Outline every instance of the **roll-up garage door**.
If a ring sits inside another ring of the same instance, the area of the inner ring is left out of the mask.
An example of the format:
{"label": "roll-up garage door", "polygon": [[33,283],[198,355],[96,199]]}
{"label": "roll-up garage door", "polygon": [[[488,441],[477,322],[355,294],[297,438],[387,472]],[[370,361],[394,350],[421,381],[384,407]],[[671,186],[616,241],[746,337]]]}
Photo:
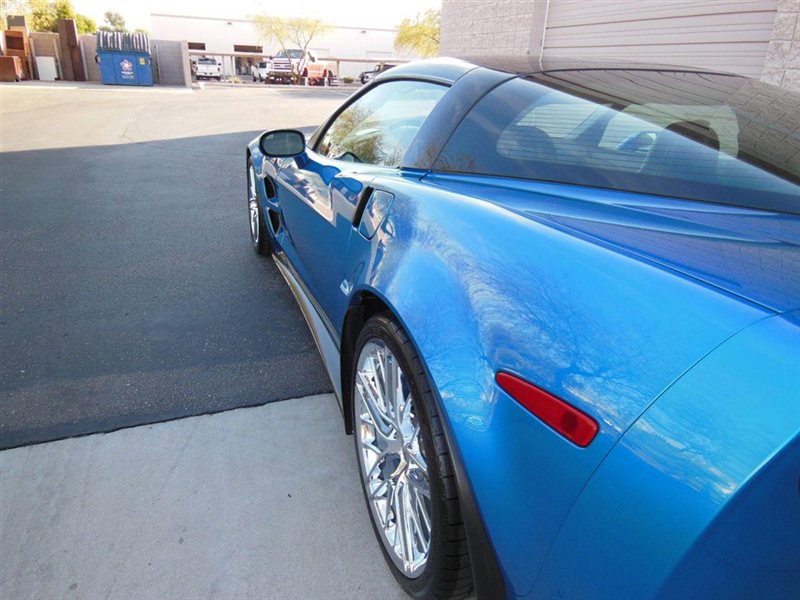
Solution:
{"label": "roll-up garage door", "polygon": [[544,55],[545,59],[562,57],[579,58],[614,58],[631,61],[691,66],[733,72],[756,77],[760,75],[775,19],[777,0],[549,0],[546,31],[544,39]]}

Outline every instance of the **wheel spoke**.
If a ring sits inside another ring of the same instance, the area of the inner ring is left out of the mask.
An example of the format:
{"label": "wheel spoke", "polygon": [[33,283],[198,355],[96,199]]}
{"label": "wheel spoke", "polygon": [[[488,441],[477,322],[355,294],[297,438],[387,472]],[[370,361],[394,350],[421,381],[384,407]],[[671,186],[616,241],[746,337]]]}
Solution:
{"label": "wheel spoke", "polygon": [[384,388],[383,375],[379,360],[374,356],[370,356],[369,359],[370,368],[368,373],[369,377],[363,376],[368,385],[375,399],[380,402],[380,407],[382,412],[388,420],[392,420]]}
{"label": "wheel spoke", "polygon": [[389,491],[389,485],[390,479],[382,479],[379,483],[375,488],[371,490],[370,494],[370,498],[374,500],[378,499],[383,497],[379,496],[378,492],[386,487],[387,495]]}
{"label": "wheel spoke", "polygon": [[377,454],[380,456],[384,456],[384,451],[372,444],[366,442],[362,442],[361,444],[362,448]]}
{"label": "wheel spoke", "polygon": [[361,381],[357,383],[357,389],[363,401],[363,404],[367,411],[374,427],[376,435],[384,439],[389,439],[389,435],[394,428],[392,421],[383,411],[379,404],[376,396],[365,376],[359,372],[358,376]]}
{"label": "wheel spoke", "polygon": [[429,543],[430,539],[431,524],[428,509],[425,505],[425,501],[421,495],[419,489],[415,488],[414,492],[415,496],[415,505],[418,507],[417,516],[422,518],[422,521],[426,528],[428,538],[427,542]]}
{"label": "wheel spoke", "polygon": [[[416,492],[411,492],[409,500],[408,514],[410,517],[413,549],[418,551],[421,555],[425,553],[429,544],[429,521],[427,521],[427,515],[422,516],[419,502],[419,498]],[[427,529],[423,529],[424,522]]]}
{"label": "wheel spoke", "polygon": [[382,460],[385,458],[387,453],[384,452],[379,454],[372,466],[370,468],[366,476],[367,482],[370,482],[376,470],[376,468],[380,466]]}
{"label": "wheel spoke", "polygon": [[420,480],[415,477],[408,477],[409,481],[414,488],[422,495],[430,500],[431,496],[429,487],[426,476],[424,480]]}
{"label": "wheel spoke", "polygon": [[394,357],[385,349],[380,353],[381,377],[381,386],[383,389],[383,396],[387,409],[391,409],[394,420],[395,427],[398,427],[397,412],[397,407],[393,401],[394,399],[392,383],[394,380]]}
{"label": "wheel spoke", "polygon": [[[388,529],[391,524],[390,521],[390,514],[395,517],[396,524],[398,520],[397,515],[396,499],[397,499],[397,483],[389,479],[388,485],[389,489],[387,493],[387,503],[385,516],[384,529]],[[396,537],[397,533],[397,526],[395,529],[395,537],[394,544],[396,545],[397,541]]]}
{"label": "wheel spoke", "polygon": [[401,533],[404,561],[409,568],[414,557],[412,543],[412,531],[411,516],[412,512],[410,504],[408,483],[405,481],[401,488],[400,495],[400,509]]}
{"label": "wheel spoke", "polygon": [[412,465],[426,477],[427,477],[427,466],[423,460],[421,460],[421,456],[413,453],[408,454],[409,463]]}
{"label": "wheel spoke", "polygon": [[393,408],[398,429],[402,431],[404,421],[406,417],[408,401],[405,397],[402,390],[402,383],[403,377],[396,360],[392,366],[392,378],[391,393]]}

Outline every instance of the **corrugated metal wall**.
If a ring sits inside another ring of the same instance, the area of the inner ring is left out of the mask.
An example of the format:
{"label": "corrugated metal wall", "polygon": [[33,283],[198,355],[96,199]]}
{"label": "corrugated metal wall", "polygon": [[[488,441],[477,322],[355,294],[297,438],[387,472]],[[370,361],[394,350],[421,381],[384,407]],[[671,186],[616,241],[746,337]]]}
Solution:
{"label": "corrugated metal wall", "polygon": [[756,77],[760,76],[775,19],[777,0],[550,0],[544,42],[544,57],[603,57],[645,62],[685,65],[733,72]]}

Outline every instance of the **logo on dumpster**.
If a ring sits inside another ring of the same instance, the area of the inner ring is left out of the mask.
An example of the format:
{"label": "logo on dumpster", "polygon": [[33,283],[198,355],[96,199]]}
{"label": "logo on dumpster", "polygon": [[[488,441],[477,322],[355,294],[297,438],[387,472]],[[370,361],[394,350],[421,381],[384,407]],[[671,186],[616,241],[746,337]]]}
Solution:
{"label": "logo on dumpster", "polygon": [[120,65],[123,78],[133,78],[133,63],[126,59],[125,59],[120,62]]}

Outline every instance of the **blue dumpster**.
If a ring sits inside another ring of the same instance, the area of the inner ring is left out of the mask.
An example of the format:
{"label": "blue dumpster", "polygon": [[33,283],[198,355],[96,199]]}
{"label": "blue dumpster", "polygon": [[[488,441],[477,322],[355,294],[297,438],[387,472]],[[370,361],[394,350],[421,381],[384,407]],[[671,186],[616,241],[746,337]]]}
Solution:
{"label": "blue dumpster", "polygon": [[145,34],[136,33],[108,32],[102,31],[97,33],[97,54],[96,59],[100,66],[101,78],[103,84],[149,86],[153,85],[152,67],[151,63],[149,39]]}

